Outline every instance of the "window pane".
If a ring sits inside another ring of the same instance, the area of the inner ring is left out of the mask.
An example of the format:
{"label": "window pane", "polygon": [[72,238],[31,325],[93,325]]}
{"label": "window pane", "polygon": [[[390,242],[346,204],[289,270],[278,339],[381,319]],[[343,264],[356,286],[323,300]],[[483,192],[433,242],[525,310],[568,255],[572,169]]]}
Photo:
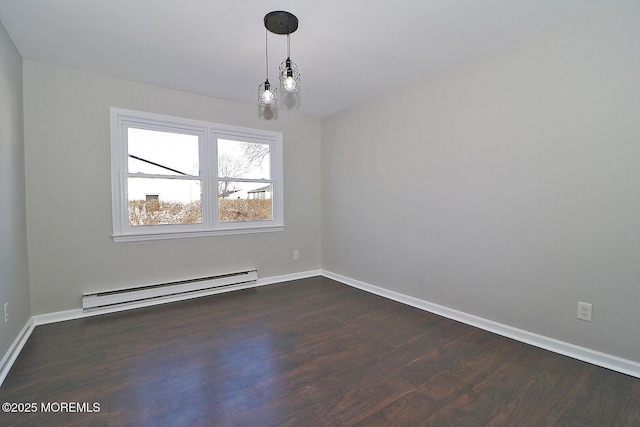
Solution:
{"label": "window pane", "polygon": [[201,223],[201,180],[145,178],[128,178],[128,204],[129,226],[161,224],[178,224]]}
{"label": "window pane", "polygon": [[169,175],[182,175],[199,176],[198,135],[193,135],[133,128],[128,128],[128,173],[139,173]]}
{"label": "window pane", "polygon": [[259,143],[254,143],[232,140],[218,139],[218,177],[254,179],[270,179],[270,148],[269,144]]}
{"label": "window pane", "polygon": [[272,185],[263,183],[254,183],[226,181],[219,183],[219,222],[253,221],[272,220]]}

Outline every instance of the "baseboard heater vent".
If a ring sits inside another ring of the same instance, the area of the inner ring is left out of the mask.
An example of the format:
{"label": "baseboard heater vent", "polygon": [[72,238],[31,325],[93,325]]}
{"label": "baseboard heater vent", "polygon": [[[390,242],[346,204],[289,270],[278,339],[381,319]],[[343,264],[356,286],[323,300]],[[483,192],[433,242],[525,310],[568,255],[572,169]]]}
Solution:
{"label": "baseboard heater vent", "polygon": [[145,286],[94,293],[83,294],[82,300],[83,312],[99,310],[116,311],[116,309],[132,308],[159,304],[165,302],[175,301],[218,293],[231,290],[248,288],[256,285],[257,277],[257,269],[233,273],[193,279]]}

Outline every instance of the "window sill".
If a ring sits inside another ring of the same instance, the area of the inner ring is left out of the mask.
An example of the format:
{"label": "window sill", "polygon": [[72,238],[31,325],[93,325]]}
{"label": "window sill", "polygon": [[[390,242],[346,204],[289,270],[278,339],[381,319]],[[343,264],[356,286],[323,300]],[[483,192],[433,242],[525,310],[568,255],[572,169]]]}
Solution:
{"label": "window sill", "polygon": [[150,233],[130,233],[114,235],[112,236],[114,243],[146,241],[164,240],[188,238],[209,237],[215,236],[248,234],[284,231],[285,226],[274,226],[247,228],[215,230],[184,231],[174,232]]}

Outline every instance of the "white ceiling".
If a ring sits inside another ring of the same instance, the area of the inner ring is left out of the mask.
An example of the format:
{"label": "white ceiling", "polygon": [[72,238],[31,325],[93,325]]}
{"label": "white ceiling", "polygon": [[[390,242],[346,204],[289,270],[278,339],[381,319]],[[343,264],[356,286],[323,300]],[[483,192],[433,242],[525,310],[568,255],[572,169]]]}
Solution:
{"label": "white ceiling", "polygon": [[[287,10],[299,17],[300,27],[291,37],[291,59],[299,65],[301,75],[300,112],[319,117],[323,117],[480,54],[609,4],[614,0],[278,0],[108,0],[0,0],[0,18],[23,58],[43,63],[104,74],[246,103],[257,103],[257,86],[264,81],[265,72],[263,16],[271,10]],[[270,82],[277,82],[277,67],[286,56],[286,36],[269,34]]]}

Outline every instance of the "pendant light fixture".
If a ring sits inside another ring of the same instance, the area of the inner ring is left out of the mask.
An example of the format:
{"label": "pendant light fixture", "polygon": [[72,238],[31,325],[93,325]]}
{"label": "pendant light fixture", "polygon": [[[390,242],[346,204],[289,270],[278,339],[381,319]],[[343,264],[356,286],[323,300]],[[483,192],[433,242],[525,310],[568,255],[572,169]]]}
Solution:
{"label": "pendant light fixture", "polygon": [[259,104],[268,106],[275,105],[277,101],[277,88],[272,88],[268,78],[268,34],[265,29],[265,51],[266,73],[266,78],[265,82],[260,85],[258,89],[259,99]]}
{"label": "pendant light fixture", "polygon": [[281,63],[279,68],[280,72],[280,78],[281,86],[282,90],[288,92],[292,93],[298,91],[300,84],[300,76],[297,65],[290,60],[290,34],[287,34],[287,59]]}
{"label": "pendant light fixture", "polygon": [[[292,93],[297,91],[300,86],[300,76],[297,65],[290,60],[290,34],[296,31],[298,27],[298,21],[297,17],[289,12],[283,11],[273,11],[264,16],[264,22],[265,28],[270,32],[280,35],[287,35],[287,58],[280,66],[280,75],[281,89],[285,92]],[[277,97],[277,89],[271,86],[268,79],[268,52],[265,53],[267,68],[267,74],[265,82],[258,87],[260,105],[267,105],[271,106],[275,105]],[[266,33],[265,44],[265,50],[268,51],[266,39],[269,33]]]}

